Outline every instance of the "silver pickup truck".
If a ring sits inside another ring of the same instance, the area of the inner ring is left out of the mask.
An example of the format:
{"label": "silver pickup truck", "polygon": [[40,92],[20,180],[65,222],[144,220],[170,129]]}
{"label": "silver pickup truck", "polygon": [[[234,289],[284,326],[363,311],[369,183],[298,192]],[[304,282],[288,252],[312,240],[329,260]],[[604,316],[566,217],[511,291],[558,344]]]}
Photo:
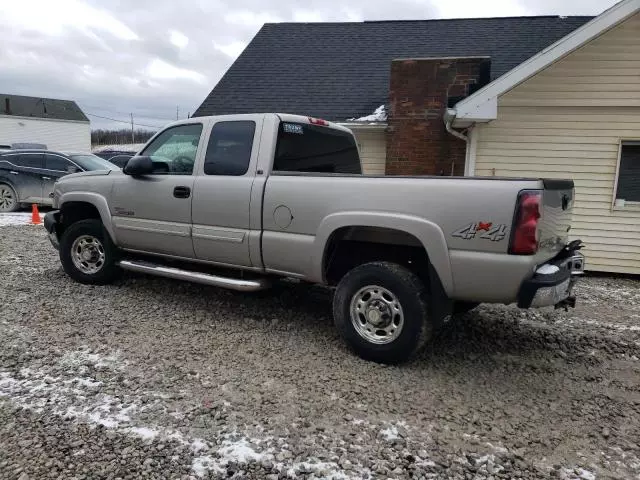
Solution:
{"label": "silver pickup truck", "polygon": [[483,302],[517,304],[522,308],[550,306],[567,307],[576,304],[571,292],[576,278],[585,269],[579,241],[568,243],[573,197],[572,180],[362,176],[357,144],[349,129],[320,119],[281,114],[253,114],[194,118],[172,124],[153,137],[122,171],[97,171],[69,175],[56,182],[53,199],[55,210],[45,216],[45,226],[68,275],[81,283],[104,284],[113,281],[122,269],[245,291],[266,290],[279,276],[336,287],[333,304],[335,324],[349,345],[363,358],[394,364],[407,359],[428,341],[435,329],[457,312],[468,310]]}

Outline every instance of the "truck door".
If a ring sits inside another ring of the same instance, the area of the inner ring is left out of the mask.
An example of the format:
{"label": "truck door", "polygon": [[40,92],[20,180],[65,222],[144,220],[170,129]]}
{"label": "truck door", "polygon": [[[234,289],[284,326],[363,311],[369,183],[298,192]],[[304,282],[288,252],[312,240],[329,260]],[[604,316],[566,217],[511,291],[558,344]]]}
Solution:
{"label": "truck door", "polygon": [[151,156],[154,167],[154,174],[135,177],[119,173],[115,175],[112,200],[110,206],[116,238],[121,247],[133,250],[171,255],[188,258],[194,257],[191,235],[191,211],[194,182],[194,168],[204,126],[200,123],[190,123],[167,128],[152,140],[140,155]]}
{"label": "truck door", "polygon": [[263,120],[239,116],[228,117],[213,124],[207,143],[205,160],[195,180],[192,217],[193,225],[193,244],[196,258],[221,264],[250,267],[260,267],[259,259],[251,260],[249,244],[252,239],[259,240],[260,226],[252,230],[250,210],[251,194],[255,178],[259,141]]}

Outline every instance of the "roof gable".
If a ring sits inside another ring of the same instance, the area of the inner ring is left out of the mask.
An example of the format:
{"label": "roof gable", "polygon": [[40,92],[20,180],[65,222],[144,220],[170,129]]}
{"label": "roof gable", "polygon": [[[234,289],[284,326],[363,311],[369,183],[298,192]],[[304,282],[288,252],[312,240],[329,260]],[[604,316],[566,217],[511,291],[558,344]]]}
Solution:
{"label": "roof gable", "polygon": [[565,35],[589,21],[592,17],[533,17],[344,23],[296,23],[266,24],[226,73],[195,113],[196,116],[239,113],[283,111],[341,121],[368,115],[388,100],[390,64],[393,59],[402,58],[491,56],[491,79],[497,78]]}
{"label": "roof gable", "polygon": [[[497,118],[498,97],[509,91],[557,61],[563,58],[640,11],[640,0],[623,0],[617,4],[541,51],[521,64],[516,66],[488,85],[456,104],[454,109],[457,126],[464,126],[474,122],[486,122]],[[452,111],[449,115],[454,115]]]}
{"label": "roof gable", "polygon": [[86,122],[90,121],[74,101],[6,94],[0,94],[0,115],[8,115],[49,119],[79,121]]}

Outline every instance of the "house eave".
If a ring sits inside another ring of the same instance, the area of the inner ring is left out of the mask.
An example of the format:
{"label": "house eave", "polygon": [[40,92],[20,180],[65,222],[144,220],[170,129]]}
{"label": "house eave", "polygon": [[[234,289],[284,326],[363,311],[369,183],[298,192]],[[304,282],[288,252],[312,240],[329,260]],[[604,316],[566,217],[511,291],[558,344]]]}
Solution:
{"label": "house eave", "polygon": [[458,128],[469,124],[488,122],[497,118],[498,98],[547,67],[619,24],[640,10],[640,0],[623,0],[590,21],[503,75],[472,95],[457,103],[454,108],[456,112],[456,119],[453,126]]}
{"label": "house eave", "polygon": [[60,122],[71,123],[86,124],[90,124],[90,119],[84,120],[76,120],[55,118],[49,117],[27,116],[15,115],[11,114],[9,115],[0,113],[0,118],[8,118],[18,120],[34,120],[43,121]]}

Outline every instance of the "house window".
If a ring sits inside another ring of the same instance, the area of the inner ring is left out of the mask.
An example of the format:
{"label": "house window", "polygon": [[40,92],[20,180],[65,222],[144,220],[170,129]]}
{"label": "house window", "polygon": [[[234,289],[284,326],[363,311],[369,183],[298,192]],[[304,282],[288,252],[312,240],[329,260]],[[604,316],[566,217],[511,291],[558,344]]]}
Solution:
{"label": "house window", "polygon": [[640,141],[624,141],[621,146],[620,153],[620,162],[618,172],[616,198],[618,204],[631,202],[640,204]]}

